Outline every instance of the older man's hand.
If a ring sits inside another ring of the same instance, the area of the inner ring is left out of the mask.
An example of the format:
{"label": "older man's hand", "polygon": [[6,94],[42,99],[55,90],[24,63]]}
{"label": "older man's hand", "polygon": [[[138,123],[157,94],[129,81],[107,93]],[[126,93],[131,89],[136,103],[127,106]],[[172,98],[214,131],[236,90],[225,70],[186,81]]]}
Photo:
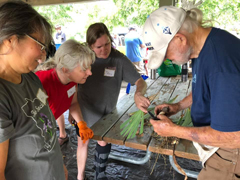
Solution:
{"label": "older man's hand", "polygon": [[160,120],[157,121],[152,119],[151,118],[150,123],[151,123],[153,127],[155,132],[159,135],[167,137],[170,136],[175,136],[173,135],[174,131],[174,127],[178,126],[172,122],[167,116],[163,115],[159,115],[157,116]]}
{"label": "older man's hand", "polygon": [[161,104],[155,107],[155,111],[154,109],[156,115],[160,114],[158,113],[161,112],[164,107],[168,107],[168,113],[167,111],[166,116],[170,117],[172,115],[176,114],[179,110],[180,108],[178,103],[174,103],[176,104]]}

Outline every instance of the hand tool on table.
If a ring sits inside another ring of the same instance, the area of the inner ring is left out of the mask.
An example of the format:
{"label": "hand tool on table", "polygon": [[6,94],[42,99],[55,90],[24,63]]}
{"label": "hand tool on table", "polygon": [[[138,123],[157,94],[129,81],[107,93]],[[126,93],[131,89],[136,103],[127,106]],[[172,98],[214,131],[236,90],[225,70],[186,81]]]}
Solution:
{"label": "hand tool on table", "polygon": [[155,116],[149,111],[148,112],[151,116],[153,119],[154,120],[161,120]]}
{"label": "hand tool on table", "polygon": [[[162,114],[163,115],[169,112],[169,107],[167,107],[169,106],[165,107],[157,114]],[[149,111],[148,112],[151,116],[153,119],[154,120],[159,121],[157,120],[161,120],[155,116]]]}

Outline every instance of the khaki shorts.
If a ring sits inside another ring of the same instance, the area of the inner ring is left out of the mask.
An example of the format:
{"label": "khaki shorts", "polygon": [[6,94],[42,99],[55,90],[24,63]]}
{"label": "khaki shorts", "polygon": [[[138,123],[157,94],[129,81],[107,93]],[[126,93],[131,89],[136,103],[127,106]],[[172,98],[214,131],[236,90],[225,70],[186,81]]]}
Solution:
{"label": "khaki shorts", "polygon": [[142,67],[142,61],[138,61],[140,62],[132,62],[135,66],[138,73],[143,74],[145,74],[145,72],[143,68]]}
{"label": "khaki shorts", "polygon": [[198,176],[198,180],[240,180],[240,149],[225,149],[221,148],[216,152],[207,160],[205,164],[205,168],[202,169]]}

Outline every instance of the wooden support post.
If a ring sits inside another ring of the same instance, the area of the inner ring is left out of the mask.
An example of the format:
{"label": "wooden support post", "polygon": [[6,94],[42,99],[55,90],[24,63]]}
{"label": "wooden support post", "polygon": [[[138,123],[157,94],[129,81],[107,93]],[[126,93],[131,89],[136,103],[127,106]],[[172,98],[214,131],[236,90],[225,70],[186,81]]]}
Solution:
{"label": "wooden support post", "polygon": [[175,0],[159,0],[159,7],[164,6],[175,5]]}

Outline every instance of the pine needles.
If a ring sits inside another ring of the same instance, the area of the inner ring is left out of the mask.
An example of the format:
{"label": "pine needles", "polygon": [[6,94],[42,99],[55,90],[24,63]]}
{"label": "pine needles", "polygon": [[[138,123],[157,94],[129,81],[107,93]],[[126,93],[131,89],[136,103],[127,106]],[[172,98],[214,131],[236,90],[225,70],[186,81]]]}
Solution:
{"label": "pine needles", "polygon": [[[124,136],[125,138],[127,135],[127,139],[134,138],[136,135],[138,131],[140,125],[140,130],[138,134],[142,134],[144,130],[144,119],[150,119],[151,116],[149,114],[145,114],[140,110],[137,111],[133,112],[130,115],[131,117],[120,125],[120,129],[122,129],[122,132],[121,130],[120,135]],[[174,102],[178,96],[177,94],[173,99],[169,100],[168,103],[170,104]],[[148,112],[149,111],[154,114],[154,107],[150,108],[148,108]],[[155,98],[155,95],[154,96]]]}
{"label": "pine needles", "polygon": [[[125,137],[127,136],[127,139],[135,137],[138,131],[140,125],[140,129],[139,134],[142,134],[144,130],[144,119],[146,119],[150,118],[150,116],[149,114],[145,114],[140,110],[137,111],[132,113],[131,112],[131,117],[127,120],[121,124],[120,129],[122,129],[121,133],[119,133]],[[154,111],[154,107],[152,108],[148,108],[149,111]]]}
{"label": "pine needles", "polygon": [[143,120],[144,113],[142,111],[138,111],[134,113],[128,120],[121,124],[120,128],[121,130],[124,126],[125,127],[121,132],[120,134],[124,136],[126,136],[128,133],[127,139],[135,137],[137,131],[139,127],[140,122],[141,123],[140,134],[143,133],[143,129],[144,119]]}
{"label": "pine needles", "polygon": [[186,127],[190,127],[193,126],[192,120],[191,117],[191,113],[190,108],[187,108],[185,111],[185,112],[184,116],[179,119],[177,123],[178,125]]}

